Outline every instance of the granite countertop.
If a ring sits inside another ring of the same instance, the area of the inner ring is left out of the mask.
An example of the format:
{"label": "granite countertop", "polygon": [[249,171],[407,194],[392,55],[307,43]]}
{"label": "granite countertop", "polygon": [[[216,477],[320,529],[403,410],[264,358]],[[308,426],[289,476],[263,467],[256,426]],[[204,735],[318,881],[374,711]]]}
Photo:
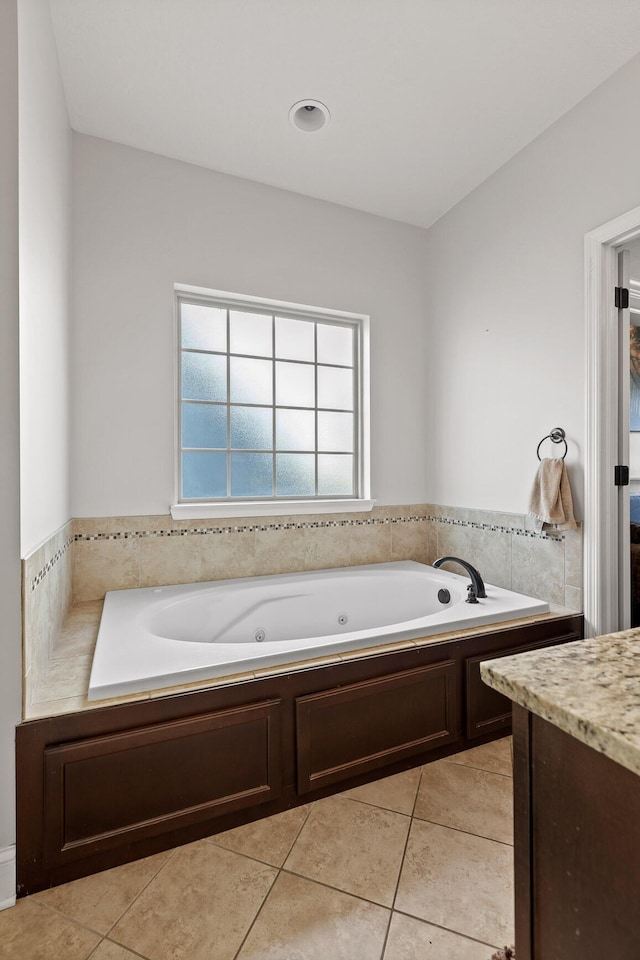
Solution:
{"label": "granite countertop", "polygon": [[481,666],[481,676],[487,684],[513,701],[640,776],[640,627],[625,631],[486,661]]}

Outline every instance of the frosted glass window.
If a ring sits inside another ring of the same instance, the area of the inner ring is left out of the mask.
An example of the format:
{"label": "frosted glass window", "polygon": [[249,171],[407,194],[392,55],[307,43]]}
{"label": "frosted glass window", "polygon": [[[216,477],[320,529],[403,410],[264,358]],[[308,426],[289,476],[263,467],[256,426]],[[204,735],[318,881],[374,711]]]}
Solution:
{"label": "frosted glass window", "polygon": [[276,358],[283,359],[314,362],[315,358],[315,324],[312,322],[293,319],[276,317],[275,322],[276,350]]}
{"label": "frosted glass window", "polygon": [[369,439],[364,436],[360,396],[367,396],[366,367],[360,368],[360,359],[367,347],[366,320],[292,304],[272,304],[224,293],[185,292],[177,294],[179,384],[178,411],[180,429],[178,451],[179,499],[188,501],[273,500],[287,497],[304,499],[357,497],[365,494],[360,490],[361,460]]}
{"label": "frosted glass window", "polygon": [[227,409],[226,405],[183,403],[182,408],[182,447],[187,448],[218,448],[227,449]]}
{"label": "frosted glass window", "polygon": [[311,454],[276,454],[276,495],[297,497],[304,496],[313,496],[315,492],[315,456]]}
{"label": "frosted glass window", "polygon": [[282,406],[315,407],[315,367],[311,365],[289,362],[276,362],[276,405]]}
{"label": "frosted glass window", "polygon": [[292,450],[304,450],[311,451],[315,450],[315,413],[311,410],[276,409],[276,448],[283,451]]}
{"label": "frosted glass window", "polygon": [[318,451],[351,452],[354,448],[354,418],[352,413],[339,413],[318,411]]}
{"label": "frosted glass window", "polygon": [[326,324],[318,324],[317,337],[317,357],[318,363],[335,364],[353,366],[353,328],[349,326],[341,326]]}
{"label": "frosted glass window", "polygon": [[182,398],[193,400],[227,401],[227,357],[203,353],[195,353],[183,352],[182,357]]}
{"label": "frosted glass window", "polygon": [[271,454],[259,453],[231,453],[231,496],[242,498],[269,497],[273,495],[273,458]]}
{"label": "frosted glass window", "polygon": [[195,452],[184,452],[182,456],[182,489],[183,497],[187,499],[211,499],[225,497],[227,492],[227,453]]}
{"label": "frosted glass window", "polygon": [[230,402],[235,403],[252,403],[268,405],[273,403],[272,361],[241,358],[231,356],[230,361]]}
{"label": "frosted glass window", "polygon": [[273,419],[272,408],[254,407],[230,406],[230,448],[243,448],[257,450],[271,449],[273,445]]}
{"label": "frosted glass window", "polygon": [[354,383],[353,370],[331,367],[318,366],[317,370],[318,382],[318,399],[317,404],[319,408],[329,408],[345,410],[352,410],[354,405]]}
{"label": "frosted glass window", "polygon": [[183,303],[181,307],[181,319],[182,347],[200,350],[226,352],[227,340],[226,310],[197,304]]}
{"label": "frosted glass window", "polygon": [[352,496],[354,492],[353,483],[353,456],[347,455],[336,455],[318,454],[318,494],[326,496]]}
{"label": "frosted glass window", "polygon": [[273,321],[270,315],[241,312],[230,310],[230,353],[269,357],[273,356]]}

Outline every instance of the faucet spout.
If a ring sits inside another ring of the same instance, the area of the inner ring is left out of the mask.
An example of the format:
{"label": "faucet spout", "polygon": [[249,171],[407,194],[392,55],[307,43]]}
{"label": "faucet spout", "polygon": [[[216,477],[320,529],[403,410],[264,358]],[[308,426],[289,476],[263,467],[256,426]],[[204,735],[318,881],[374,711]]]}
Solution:
{"label": "faucet spout", "polygon": [[[460,558],[449,556],[445,556],[437,559],[433,562],[433,567],[438,568],[445,562],[453,562],[462,566],[468,574],[471,580],[471,584],[473,588],[473,593],[476,598],[485,598],[487,596],[483,580],[478,570],[466,561]],[[467,602],[476,602],[469,598]]]}

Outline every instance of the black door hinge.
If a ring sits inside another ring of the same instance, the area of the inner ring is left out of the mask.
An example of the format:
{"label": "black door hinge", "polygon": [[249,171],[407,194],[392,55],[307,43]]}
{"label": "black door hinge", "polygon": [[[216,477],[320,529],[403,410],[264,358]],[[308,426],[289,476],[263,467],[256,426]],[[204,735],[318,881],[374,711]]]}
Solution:
{"label": "black door hinge", "polygon": [[625,465],[616,465],[614,468],[614,482],[616,486],[629,486],[629,467]]}
{"label": "black door hinge", "polygon": [[614,299],[615,307],[619,309],[627,309],[629,306],[629,289],[622,287],[615,287],[615,294]]}

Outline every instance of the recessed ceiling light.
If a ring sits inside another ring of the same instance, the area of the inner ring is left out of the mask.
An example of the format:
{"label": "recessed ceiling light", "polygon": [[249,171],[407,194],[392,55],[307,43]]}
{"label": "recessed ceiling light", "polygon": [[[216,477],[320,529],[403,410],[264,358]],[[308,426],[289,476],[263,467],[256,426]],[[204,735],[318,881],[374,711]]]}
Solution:
{"label": "recessed ceiling light", "polygon": [[289,112],[289,118],[291,123],[299,130],[305,132],[315,132],[325,126],[330,120],[330,114],[326,105],[319,101],[307,99],[296,102],[291,108]]}

